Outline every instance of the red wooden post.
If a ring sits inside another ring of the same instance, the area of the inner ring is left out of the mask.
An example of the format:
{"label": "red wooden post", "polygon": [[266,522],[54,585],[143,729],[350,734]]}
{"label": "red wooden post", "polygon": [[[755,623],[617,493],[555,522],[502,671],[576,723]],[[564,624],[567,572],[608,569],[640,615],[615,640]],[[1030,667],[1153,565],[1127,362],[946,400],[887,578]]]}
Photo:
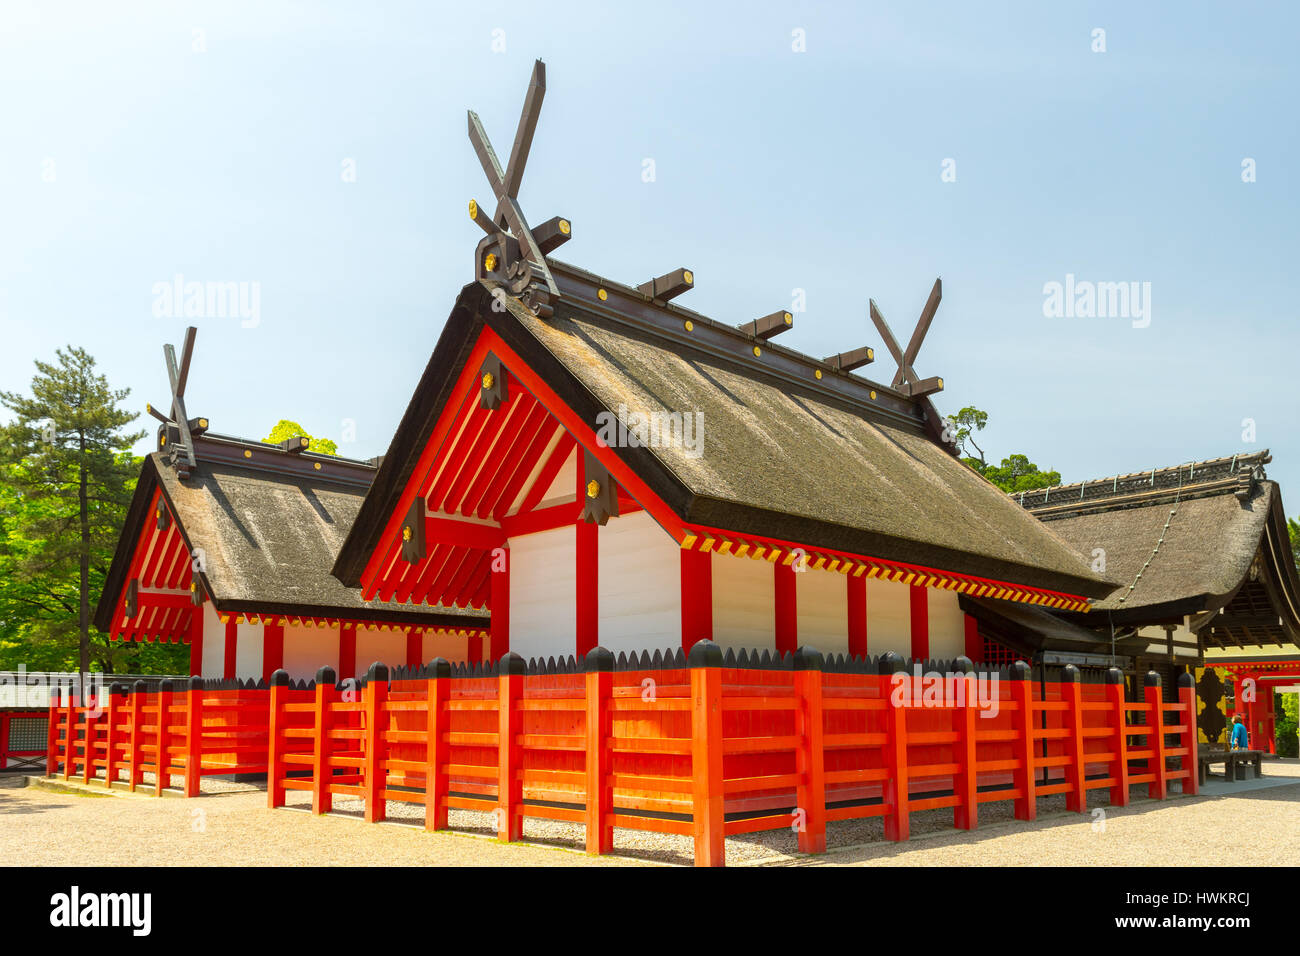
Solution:
{"label": "red wooden post", "polygon": [[1017,734],[1013,746],[1018,766],[1014,773],[1014,785],[1019,794],[1014,803],[1014,815],[1016,819],[1032,821],[1036,819],[1036,778],[1034,752],[1035,734],[1033,698],[1030,668],[1024,661],[1016,661],[1011,666],[1011,696],[1019,715],[1016,719]]}
{"label": "red wooden post", "polygon": [[680,553],[681,604],[682,622],[682,649],[689,651],[697,641],[711,640],[713,635],[712,590],[712,553],[683,548]]}
{"label": "red wooden post", "polygon": [[169,787],[170,781],[168,749],[170,736],[169,730],[170,712],[173,698],[173,685],[171,679],[160,681],[159,692],[157,696],[158,709],[155,760],[155,781],[154,796],[161,796],[164,788]]}
{"label": "red wooden post", "polygon": [[332,808],[332,768],[330,759],[332,748],[330,733],[332,716],[331,707],[337,698],[335,669],[324,665],[318,671],[315,678],[315,687],[313,733],[313,767],[312,812],[317,815],[329,812]]}
{"label": "red wooden post", "polygon": [[46,777],[54,777],[57,771],[58,745],[60,726],[60,702],[59,689],[57,685],[48,689],[47,708],[48,713],[47,722],[47,756]]}
{"label": "red wooden post", "polygon": [[[202,674],[203,647],[203,629],[204,621],[203,606],[194,606],[191,612],[189,631],[190,659],[189,666],[190,676],[198,676]],[[196,580],[193,586],[200,587]]]}
{"label": "red wooden post", "polygon": [[498,691],[499,722],[498,741],[498,838],[507,842],[518,840],[522,833],[522,818],[519,812],[522,801],[521,752],[519,737],[522,731],[522,711],[518,705],[522,693],[526,662],[517,653],[511,652],[501,658]]}
{"label": "red wooden post", "polygon": [[269,683],[268,746],[268,774],[267,783],[268,807],[273,809],[283,806],[285,802],[285,790],[284,786],[285,766],[283,758],[287,744],[284,734],[286,720],[283,708],[288,692],[289,675],[281,668],[271,675]]}
{"label": "red wooden post", "polygon": [[92,709],[98,709],[99,702],[97,697],[93,697],[87,692],[83,700],[84,742],[84,758],[82,766],[82,782],[88,784],[94,776],[93,766],[96,748],[97,724],[96,718],[92,717]]}
{"label": "red wooden post", "polygon": [[1110,802],[1112,806],[1127,806],[1129,802],[1129,781],[1127,715],[1123,673],[1117,668],[1112,667],[1106,673],[1107,697],[1110,707],[1111,719],[1116,722],[1116,731],[1113,743],[1115,764],[1114,783],[1110,790]]}
{"label": "red wooden post", "polygon": [[225,622],[224,627],[223,672],[223,678],[228,680],[236,678],[237,642],[238,627],[236,616],[232,613]]}
{"label": "red wooden post", "polygon": [[409,628],[406,633],[405,668],[414,669],[420,666],[422,659],[422,632],[415,628]]}
{"label": "red wooden post", "polygon": [[824,752],[824,723],[822,681],[823,657],[816,649],[801,647],[794,653],[794,688],[797,702],[796,719],[796,735],[798,739],[796,758],[799,777],[796,812],[802,811],[802,820],[798,832],[799,851],[806,853],[821,853],[826,851],[826,810]]}
{"label": "red wooden post", "polygon": [[133,793],[142,780],[143,706],[147,697],[147,684],[142,680],[136,680],[133,685],[128,704],[129,708],[130,730],[128,741],[128,780],[129,788]]}
{"label": "red wooden post", "polygon": [[585,719],[586,821],[586,847],[588,853],[603,854],[613,850],[613,826],[609,821],[613,810],[612,791],[609,781],[611,767],[609,708],[613,688],[612,677],[615,662],[614,655],[605,648],[596,647],[586,656],[585,691],[586,712]]}
{"label": "red wooden post", "polygon": [[1148,706],[1148,725],[1147,744],[1151,755],[1148,759],[1148,766],[1155,777],[1148,785],[1148,796],[1153,799],[1165,799],[1167,795],[1168,773],[1165,752],[1164,728],[1165,724],[1160,674],[1153,670],[1147,673],[1144,680],[1145,701]]}
{"label": "red wooden post", "polygon": [[388,723],[388,712],[387,708],[389,671],[386,665],[377,661],[371,664],[366,676],[367,682],[363,692],[363,709],[365,721],[365,741],[364,818],[366,822],[380,822],[386,819],[386,781],[385,758],[388,748],[384,736]]}
{"label": "red wooden post", "polygon": [[1082,813],[1087,811],[1086,769],[1083,730],[1082,688],[1080,682],[1080,672],[1074,664],[1068,664],[1063,668],[1061,685],[1063,697],[1067,704],[1065,715],[1070,733],[1067,744],[1070,761],[1065,768],[1066,781],[1071,787],[1066,793],[1066,806],[1068,810]]}
{"label": "red wooden post", "polygon": [[344,681],[353,679],[357,677],[356,664],[356,625],[342,624],[340,628],[339,651],[339,678]]}
{"label": "red wooden post", "polygon": [[186,727],[186,759],[184,790],[186,798],[198,796],[200,792],[202,767],[203,707],[203,678],[193,675],[189,680],[187,692]]}
{"label": "red wooden post", "polygon": [[797,575],[802,572],[795,571],[795,562],[807,560],[802,557],[797,558],[787,555],[773,564],[774,580],[775,648],[779,655],[796,651],[798,638],[797,613]]}
{"label": "red wooden post", "polygon": [[1178,677],[1178,690],[1180,702],[1183,706],[1183,722],[1182,747],[1187,751],[1182,758],[1182,767],[1188,773],[1183,779],[1183,793],[1194,795],[1199,793],[1197,718],[1197,701],[1194,678],[1191,673],[1185,672]]}
{"label": "red wooden post", "polygon": [[851,573],[846,575],[848,626],[848,652],[850,657],[865,657],[868,652],[867,608],[867,580],[864,574]]}
{"label": "red wooden post", "polygon": [[492,656],[497,659],[510,651],[510,630],[509,625],[510,589],[509,548],[503,548],[500,555],[493,553],[491,557],[490,584],[490,639]]}
{"label": "red wooden post", "polygon": [[64,781],[69,780],[73,769],[76,744],[76,707],[80,691],[80,683],[69,686],[66,708],[65,709],[67,725],[64,768]]}
{"label": "red wooden post", "polygon": [[923,660],[928,658],[930,653],[928,608],[928,589],[920,585],[910,585],[909,590],[911,647],[911,655],[914,660]]}
{"label": "red wooden post", "polygon": [[722,650],[710,640],[699,640],[691,648],[687,663],[691,670],[692,714],[692,809],[694,840],[694,862],[696,866],[725,866],[725,801],[723,771],[722,682]]}
{"label": "red wooden post", "polygon": [[472,632],[467,639],[466,661],[471,664],[480,662],[484,660],[483,643],[483,637],[482,632]]}
{"label": "red wooden post", "polygon": [[977,619],[969,614],[963,614],[964,622],[964,640],[965,656],[975,663],[983,663],[984,655],[983,640],[979,632]]}
{"label": "red wooden post", "polygon": [[450,728],[450,713],[448,706],[451,688],[450,665],[443,657],[437,657],[429,665],[430,676],[427,682],[427,697],[425,829],[431,831],[447,829],[448,819],[447,799],[449,788],[449,776],[447,770],[450,748],[447,738]]}
{"label": "red wooden post", "polygon": [[954,670],[963,675],[962,706],[954,709],[954,728],[959,736],[954,752],[955,761],[961,768],[953,780],[960,801],[954,808],[954,828],[972,830],[978,827],[977,748],[976,728],[979,720],[978,693],[973,663],[969,657],[958,657],[954,662]]}
{"label": "red wooden post", "polygon": [[274,672],[283,668],[284,628],[283,624],[278,622],[263,624],[263,679],[269,680]]}
{"label": "red wooden post", "polygon": [[111,788],[116,779],[118,764],[116,758],[116,751],[119,746],[119,727],[118,696],[124,692],[122,685],[114,684],[109,688],[106,727],[105,754],[105,771],[104,784],[106,788]]}
{"label": "red wooden post", "polygon": [[885,710],[886,740],[883,753],[889,776],[883,784],[883,801],[888,808],[883,820],[886,840],[907,841],[910,836],[909,783],[907,744],[907,697],[896,707],[892,691],[896,680],[912,680],[905,672],[905,664],[901,657],[893,652],[887,652],[880,657],[878,664],[881,684],[881,697],[889,702]]}

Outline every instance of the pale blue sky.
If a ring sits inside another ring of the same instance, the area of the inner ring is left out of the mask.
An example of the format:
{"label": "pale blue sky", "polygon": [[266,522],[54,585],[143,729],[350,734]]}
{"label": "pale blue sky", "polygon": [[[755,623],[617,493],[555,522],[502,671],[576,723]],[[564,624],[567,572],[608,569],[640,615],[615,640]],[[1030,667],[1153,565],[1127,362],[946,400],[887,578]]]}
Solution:
{"label": "pale blue sky", "polygon": [[[153,315],[153,284],[173,279],[260,283],[260,324],[202,318],[188,405],[222,432],[260,438],[279,417],[295,418],[316,434],[338,438],[350,418],[357,438],[339,451],[362,458],[384,451],[461,285],[480,234],[464,212],[467,199],[491,197],[466,136],[465,108],[476,109],[505,159],[534,57],[548,62],[548,94],[520,198],[534,223],[563,213],[576,229],[561,258],[630,284],[687,265],[698,283],[681,303],[729,323],[788,307],[793,289],[806,289],[807,308],[781,342],[819,356],[869,343],[881,358],[867,373],[888,380],[893,370],[865,311],[872,295],[904,341],[937,274],[946,294],[916,371],[946,378],[940,411],[975,403],[993,417],[982,444],[996,457],[1019,450],[1074,481],[1270,446],[1291,513],[1300,510],[1300,445],[1295,436],[1297,145],[1296,13],[1288,5],[1216,4],[837,4],[649,5],[344,3],[5,3],[0,23],[0,387],[26,389],[33,363],[66,342],[86,346],[137,407],[168,399],[161,344],[179,341],[188,320]],[[1151,282],[1151,326],[1137,330],[1127,318],[1045,319],[1043,284],[1078,280]],[[1241,182],[1245,157],[1257,161],[1257,183]],[[1242,419],[1256,421],[1257,442],[1242,442]],[[1106,53],[1092,52],[1094,28],[1106,30]],[[956,160],[956,182],[940,181],[946,158]],[[805,30],[806,52],[792,51],[793,30]],[[344,160],[355,161],[356,182],[341,181]],[[644,159],[655,160],[655,182],[642,182]],[[505,52],[492,51],[495,29],[504,30]]]}

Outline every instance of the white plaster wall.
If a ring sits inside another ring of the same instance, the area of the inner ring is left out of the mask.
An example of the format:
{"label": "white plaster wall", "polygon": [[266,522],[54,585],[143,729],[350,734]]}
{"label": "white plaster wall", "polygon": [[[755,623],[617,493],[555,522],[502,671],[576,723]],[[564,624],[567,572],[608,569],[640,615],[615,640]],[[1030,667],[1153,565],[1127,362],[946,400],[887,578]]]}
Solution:
{"label": "white plaster wall", "polygon": [[391,668],[406,666],[406,631],[402,629],[387,629],[377,630],[358,627],[356,637],[356,663],[358,674],[364,675],[374,661],[379,661]]}
{"label": "white plaster wall", "polygon": [[[467,653],[468,637],[458,636],[446,631],[426,631],[423,638],[421,663],[426,664],[437,657],[442,657],[452,663],[459,663],[467,660]],[[488,643],[485,638],[484,645]]]}
{"label": "white plaster wall", "polygon": [[798,646],[811,646],[824,654],[848,654],[847,576],[831,571],[810,568],[805,571],[796,573],[797,641]]}
{"label": "white plaster wall", "polygon": [[929,657],[936,659],[949,659],[965,654],[964,615],[960,608],[957,591],[934,588],[928,588]]}
{"label": "white plaster wall", "polygon": [[[250,624],[246,622],[237,624],[236,645],[236,659],[235,676],[241,680],[246,679],[260,680],[263,675],[263,626],[259,624]],[[222,639],[224,646],[224,633]]]}
{"label": "white plaster wall", "polygon": [[724,648],[751,648],[775,650],[774,566],[767,561],[714,553],[712,557],[713,622],[714,642]]}
{"label": "white plaster wall", "polygon": [[867,626],[868,654],[877,655],[893,650],[905,658],[911,656],[909,586],[898,582],[885,581],[877,578],[869,578],[867,582]]}
{"label": "white plaster wall", "polygon": [[329,666],[337,670],[339,662],[339,627],[310,627],[303,625],[286,625],[284,629],[284,643],[283,666],[293,679],[313,679],[321,666]]}
{"label": "white plaster wall", "polygon": [[509,545],[511,562],[510,593],[510,648],[524,658],[574,653],[576,645],[576,531],[571,525],[546,531],[510,538]]}
{"label": "white plaster wall", "polygon": [[[598,531],[598,569],[599,583],[598,640],[600,645],[613,652],[677,648],[681,646],[680,548],[646,512],[635,512],[629,515],[612,518]],[[512,646],[516,626],[512,617]]]}
{"label": "white plaster wall", "polygon": [[224,674],[225,625],[220,619],[212,601],[206,601],[202,607],[203,619],[203,640],[201,664],[201,676],[208,678],[221,678]]}

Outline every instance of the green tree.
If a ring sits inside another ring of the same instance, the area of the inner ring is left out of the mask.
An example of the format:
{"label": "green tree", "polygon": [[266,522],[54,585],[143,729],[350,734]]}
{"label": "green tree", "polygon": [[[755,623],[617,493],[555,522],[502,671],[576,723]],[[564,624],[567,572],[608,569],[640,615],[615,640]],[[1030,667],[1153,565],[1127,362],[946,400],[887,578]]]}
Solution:
{"label": "green tree", "polygon": [[[1014,454],[1002,459],[998,466],[987,463],[985,451],[974,441],[974,434],[987,426],[989,417],[987,413],[972,406],[967,406],[947,419],[958,453],[967,465],[988,479],[996,486],[1007,492],[1018,492],[1061,484],[1061,474],[1054,470],[1042,470],[1022,454]],[[1293,532],[1293,543],[1300,530],[1300,526]],[[978,457],[969,454],[972,448]]]}
{"label": "green tree", "polygon": [[[53,666],[65,662],[74,643],[79,671],[91,670],[91,603],[100,591],[134,486],[139,462],[129,450],[146,432],[123,432],[138,416],[117,407],[130,391],[112,389],[103,375],[96,374],[94,359],[80,347],[56,351],[57,363],[37,362],[30,397],[0,390],[0,401],[15,417],[0,429],[0,521],[4,534],[0,549],[0,639],[29,666]],[[104,635],[95,656],[106,669],[112,668],[112,652]]]}
{"label": "green tree", "polygon": [[271,432],[263,441],[267,443],[278,444],[293,437],[307,437],[310,442],[308,447],[310,451],[331,455],[337,455],[337,445],[333,440],[313,437],[297,422],[282,419],[272,428]]}
{"label": "green tree", "polygon": [[1299,570],[1300,568],[1300,522],[1295,519],[1288,519],[1288,530],[1293,558]]}

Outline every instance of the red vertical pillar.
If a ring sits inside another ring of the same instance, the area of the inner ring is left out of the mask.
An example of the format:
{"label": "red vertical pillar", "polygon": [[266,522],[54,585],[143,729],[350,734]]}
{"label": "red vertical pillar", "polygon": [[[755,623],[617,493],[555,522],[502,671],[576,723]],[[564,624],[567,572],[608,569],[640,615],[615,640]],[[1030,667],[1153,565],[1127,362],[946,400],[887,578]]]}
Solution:
{"label": "red vertical pillar", "polygon": [[223,678],[232,679],[236,677],[237,644],[237,620],[235,615],[231,614],[225,623],[223,662]]}
{"label": "red vertical pillar", "polygon": [[796,765],[799,777],[797,788],[797,807],[804,812],[797,838],[800,852],[819,853],[826,851],[826,810],[824,756],[824,719],[822,685],[823,656],[815,650],[799,649],[794,654],[794,687],[797,704],[796,715]]}
{"label": "red vertical pillar", "polygon": [[929,650],[928,594],[925,586],[911,585],[910,593],[911,656],[915,659],[929,659]]}
{"label": "red vertical pillar", "polygon": [[1165,724],[1161,680],[1157,672],[1149,671],[1144,681],[1145,702],[1147,706],[1147,746],[1149,754],[1147,764],[1154,778],[1148,785],[1148,796],[1152,799],[1165,799],[1167,795],[1167,787],[1168,777],[1164,728]]}
{"label": "red vertical pillar", "polygon": [[1106,685],[1109,719],[1115,722],[1114,750],[1115,754],[1113,765],[1115,769],[1111,776],[1114,782],[1110,790],[1110,803],[1114,806],[1127,806],[1129,802],[1128,728],[1124,681],[1122,672],[1117,668],[1109,668],[1106,677]]}
{"label": "red vertical pillar", "polygon": [[983,640],[979,632],[977,620],[971,614],[963,614],[964,620],[965,656],[975,664],[982,664],[984,656]]}
{"label": "red vertical pillar", "polygon": [[338,676],[340,680],[348,680],[356,677],[356,625],[342,624],[340,628],[339,649],[339,667]]}
{"label": "red vertical pillar", "polygon": [[410,668],[416,668],[421,665],[422,651],[422,632],[418,629],[412,628],[407,630],[406,637],[406,644],[405,667]]}
{"label": "red vertical pillar", "polygon": [[440,656],[432,662],[433,672],[427,683],[426,700],[425,830],[435,831],[447,829],[447,796],[449,788],[449,777],[447,769],[450,746],[446,738],[450,727],[450,713],[447,707],[450,696],[450,664]]}
{"label": "red vertical pillar", "polygon": [[510,549],[505,548],[498,567],[498,558],[494,556],[490,579],[490,605],[491,653],[494,659],[498,659],[510,651],[509,621],[510,599]]}
{"label": "red vertical pillar", "polygon": [[1182,759],[1182,768],[1188,774],[1182,778],[1182,790],[1184,794],[1196,795],[1199,791],[1198,760],[1198,741],[1196,717],[1197,713],[1197,699],[1194,677],[1189,673],[1184,673],[1178,676],[1178,696],[1183,709],[1181,722],[1183,726],[1182,747],[1186,752]]}
{"label": "red vertical pillar", "polygon": [[595,854],[609,853],[613,848],[613,827],[610,821],[613,810],[613,791],[609,781],[613,755],[610,743],[610,704],[613,693],[612,679],[615,660],[612,653],[601,647],[586,659],[585,690],[586,770],[585,823],[587,852]]}
{"label": "red vertical pillar", "polygon": [[1036,766],[1034,750],[1035,738],[1034,703],[1030,669],[1024,661],[1015,661],[1011,668],[1011,697],[1016,709],[1015,727],[1016,737],[1013,743],[1014,755],[1017,765],[1013,772],[1014,786],[1020,795],[1014,800],[1014,815],[1016,819],[1032,821],[1036,819]]}
{"label": "red vertical pillar", "polygon": [[[580,515],[576,527],[576,643],[575,652],[578,658],[582,658],[598,644],[598,540],[599,524],[583,521]],[[586,498],[584,456],[580,455],[578,459],[578,469],[577,493],[579,504]]]}
{"label": "red vertical pillar", "polygon": [[204,616],[202,605],[192,608],[189,631],[190,657],[189,672],[190,676],[202,676]]}
{"label": "red vertical pillar", "polygon": [[777,653],[782,654],[796,650],[798,642],[797,623],[797,598],[796,573],[793,561],[787,564],[784,560],[778,560],[774,565],[775,627],[775,641]]}
{"label": "red vertical pillar", "polygon": [[855,657],[866,656],[868,652],[867,608],[866,575],[850,574],[846,576],[848,625],[848,648],[850,656]]}
{"label": "red vertical pillar", "polygon": [[467,662],[473,664],[482,661],[483,657],[483,651],[482,647],[483,639],[480,633],[476,632],[467,638]]}
{"label": "red vertical pillar", "polygon": [[283,668],[283,643],[284,629],[282,624],[277,623],[263,623],[263,678],[269,682],[271,676],[275,671]]}
{"label": "red vertical pillar", "polygon": [[713,640],[712,591],[712,553],[683,548],[681,552],[681,584],[682,646],[687,652],[699,640]]}
{"label": "red vertical pillar", "polygon": [[709,642],[693,647],[688,659],[691,685],[691,725],[692,811],[695,866],[725,866],[725,838],[722,706],[722,653],[716,645]]}
{"label": "red vertical pillar", "polygon": [[522,732],[523,711],[520,706],[524,679],[525,663],[516,653],[501,658],[498,691],[498,838],[506,843],[518,840],[522,834],[522,818],[520,812],[522,797],[521,748],[519,738]]}

